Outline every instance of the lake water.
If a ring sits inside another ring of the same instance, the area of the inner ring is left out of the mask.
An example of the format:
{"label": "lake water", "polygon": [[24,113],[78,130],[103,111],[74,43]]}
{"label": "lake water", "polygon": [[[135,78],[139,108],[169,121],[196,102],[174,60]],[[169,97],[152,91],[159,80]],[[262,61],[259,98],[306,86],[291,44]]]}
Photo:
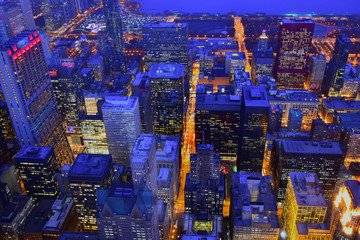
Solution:
{"label": "lake water", "polygon": [[141,12],[148,13],[155,13],[162,12],[166,10],[179,11],[187,13],[218,13],[223,14],[231,12],[235,12],[238,14],[262,12],[269,14],[286,14],[290,13],[305,14],[309,14],[313,13],[320,14],[360,14],[360,5],[359,0],[289,0],[213,0],[137,0],[141,5]]}

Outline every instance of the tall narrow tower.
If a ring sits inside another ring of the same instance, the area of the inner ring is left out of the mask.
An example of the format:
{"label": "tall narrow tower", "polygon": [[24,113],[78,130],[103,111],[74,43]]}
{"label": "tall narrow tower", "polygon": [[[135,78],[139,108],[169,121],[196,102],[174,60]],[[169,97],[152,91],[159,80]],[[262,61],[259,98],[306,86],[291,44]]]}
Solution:
{"label": "tall narrow tower", "polygon": [[33,30],[26,30],[11,39],[0,47],[0,81],[10,113],[18,141],[20,146],[30,145],[53,146],[59,166],[72,163],[73,157],[68,143],[65,134],[57,107],[47,67],[40,36]]}
{"label": "tall narrow tower", "polygon": [[122,27],[122,22],[120,12],[120,6],[118,1],[110,0],[103,0],[104,8],[104,12],[106,24],[106,29],[107,45],[105,54],[105,58],[110,66],[111,70],[119,72],[125,72],[124,49]]}
{"label": "tall narrow tower", "polygon": [[315,25],[311,19],[283,19],[280,23],[278,52],[276,58],[274,77],[276,80],[276,85],[279,90],[290,89],[303,89],[305,79],[307,72],[307,66],[309,53]]}

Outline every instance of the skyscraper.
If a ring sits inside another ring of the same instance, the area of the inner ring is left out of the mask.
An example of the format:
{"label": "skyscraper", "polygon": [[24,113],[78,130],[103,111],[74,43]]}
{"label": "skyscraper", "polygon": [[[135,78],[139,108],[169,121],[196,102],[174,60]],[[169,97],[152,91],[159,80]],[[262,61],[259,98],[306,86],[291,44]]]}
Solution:
{"label": "skyscraper", "polygon": [[157,170],[155,154],[156,152],[156,140],[154,134],[141,134],[137,139],[134,145],[134,147],[131,153],[131,168],[133,183],[134,181],[135,190],[138,190],[139,186],[144,182],[152,192],[154,197],[156,198],[157,190]]}
{"label": "skyscraper", "polygon": [[223,204],[225,191],[224,186],[224,175],[220,175],[220,161],[219,154],[214,155],[214,147],[209,144],[202,144],[197,146],[197,154],[191,154],[190,161],[190,173],[186,175],[185,192],[185,213],[194,213],[206,212],[209,214],[222,215],[223,209]]}
{"label": "skyscraper", "polygon": [[275,140],[271,160],[271,165],[273,172],[272,176],[278,197],[278,199],[283,200],[284,198],[288,177],[290,172],[295,172],[316,173],[319,179],[319,183],[324,191],[325,198],[329,200],[333,199],[333,192],[335,184],[337,180],[337,175],[343,162],[344,154],[339,142],[326,142],[283,140]]}
{"label": "skyscraper", "polygon": [[306,79],[305,84],[305,89],[309,89],[311,91],[317,91],[317,92],[321,90],[322,83],[323,83],[326,66],[326,57],[323,55],[319,55],[317,56],[313,56],[310,60],[310,66],[309,75]]}
{"label": "skyscraper", "polygon": [[270,107],[265,88],[261,86],[243,86],[243,92],[241,106],[240,131],[241,134],[239,148],[240,153],[237,162],[237,166],[239,170],[260,172],[262,168],[263,162],[266,139],[266,135],[269,115]]}
{"label": "skyscraper", "polygon": [[0,5],[0,12],[1,16],[0,21],[0,43],[4,43],[10,39],[11,38],[22,32],[25,28],[25,24],[23,16],[21,10],[20,6],[16,5],[15,3],[9,2],[1,2]]}
{"label": "skyscraper", "polygon": [[157,207],[157,199],[154,200],[152,193],[143,182],[139,190],[136,194],[131,183],[120,183],[115,181],[109,189],[97,191],[98,203],[97,203],[100,210],[97,219],[100,239],[120,240],[131,240],[135,239],[144,240],[155,240],[159,239],[159,225]]}
{"label": "skyscraper", "polygon": [[81,124],[81,132],[83,139],[85,149],[86,147],[86,151],[87,153],[96,154],[109,154],[108,145],[106,137],[106,134],[104,122],[101,116],[95,115],[86,115],[88,116],[83,116],[80,118]]}
{"label": "skyscraper", "polygon": [[27,30],[18,35],[1,46],[0,53],[2,57],[0,61],[1,86],[3,90],[4,88],[6,101],[9,108],[16,135],[20,146],[38,144],[44,146],[53,146],[55,153],[59,166],[68,163],[72,163],[73,159],[69,145],[66,139],[60,116],[57,107],[45,59],[41,42],[41,38],[36,31]]}
{"label": "skyscraper", "polygon": [[184,66],[177,64],[155,64],[150,68],[149,74],[151,89],[151,103],[153,119],[154,133],[157,135],[162,135],[181,136],[183,128],[184,106]]}
{"label": "skyscraper", "polygon": [[290,109],[289,114],[288,127],[288,131],[293,132],[300,132],[302,124],[303,116],[300,109]]}
{"label": "skyscraper", "polygon": [[265,29],[259,39],[258,43],[253,49],[253,54],[251,66],[251,76],[253,83],[253,85],[259,85],[258,82],[258,78],[260,77],[271,76],[273,75],[273,68],[274,60],[273,51],[271,47],[268,47],[268,37],[266,36],[266,32]]}
{"label": "skyscraper", "polygon": [[71,192],[74,198],[75,206],[83,230],[88,231],[97,231],[98,227],[96,223],[97,207],[97,201],[96,192],[101,189],[106,189],[111,185],[113,178],[113,163],[110,155],[86,154],[79,154],[71,168],[68,174],[69,183]]}
{"label": "skyscraper", "polygon": [[238,155],[238,146],[240,138],[240,119],[241,97],[237,95],[226,96],[216,95],[198,95],[196,101],[195,128],[196,144],[203,144],[201,143],[212,144],[214,147],[214,151],[219,153],[222,161],[226,161],[230,164],[236,164],[236,160]]}
{"label": "skyscraper", "polygon": [[352,42],[346,35],[342,34],[337,37],[334,50],[332,59],[331,59],[327,69],[324,81],[323,87],[323,91],[325,95],[334,96],[338,96],[340,90],[343,84],[346,65]]}
{"label": "skyscraper", "polygon": [[149,71],[151,66],[155,64],[164,63],[169,63],[182,64],[185,68],[185,77],[189,72],[189,58],[188,27],[188,23],[163,22],[158,23],[153,23],[145,24],[142,29],[143,35],[144,48],[145,66],[146,71]]}
{"label": "skyscraper", "polygon": [[138,97],[110,96],[105,96],[105,102],[102,107],[103,119],[104,121],[109,152],[112,155],[114,163],[118,165],[122,165],[131,166],[130,155],[136,140],[141,132],[141,127]]}
{"label": "skyscraper", "polygon": [[276,197],[273,191],[272,186],[271,176],[263,176],[259,173],[241,172],[234,172],[232,178],[233,191],[231,195],[231,206],[232,210],[231,212],[232,236],[234,240],[247,239],[260,239],[277,240],[279,235],[280,229],[276,201]]}
{"label": "skyscraper", "polygon": [[120,6],[118,1],[108,0],[104,0],[103,5],[104,3],[104,11],[106,26],[106,35],[107,45],[105,48],[105,60],[110,66],[111,70],[118,72],[125,72],[124,47],[123,40],[122,23],[120,11]]}
{"label": "skyscraper", "polygon": [[298,239],[297,237],[298,227],[297,223],[324,223],[326,213],[327,209],[327,205],[324,197],[321,190],[317,176],[313,173],[302,173],[292,172],[289,176],[288,185],[286,190],[286,194],[283,213],[285,230],[287,234],[289,240],[294,240]]}
{"label": "skyscraper", "polygon": [[15,157],[15,160],[18,171],[19,169],[20,176],[24,184],[27,194],[33,196],[35,200],[43,198],[57,198],[59,195],[59,188],[56,179],[56,175],[58,171],[56,159],[54,153],[54,149],[51,147],[29,146],[24,146],[20,151]]}
{"label": "skyscraper", "polygon": [[55,31],[62,27],[64,25],[65,21],[62,9],[62,4],[61,0],[44,0],[39,2],[41,9],[42,13],[44,17],[47,32],[48,31]]}
{"label": "skyscraper", "polygon": [[276,80],[277,87],[279,90],[290,89],[303,89],[305,78],[307,74],[307,69],[308,57],[315,25],[311,19],[282,19],[280,23],[278,53],[277,51],[276,59],[274,77]]}

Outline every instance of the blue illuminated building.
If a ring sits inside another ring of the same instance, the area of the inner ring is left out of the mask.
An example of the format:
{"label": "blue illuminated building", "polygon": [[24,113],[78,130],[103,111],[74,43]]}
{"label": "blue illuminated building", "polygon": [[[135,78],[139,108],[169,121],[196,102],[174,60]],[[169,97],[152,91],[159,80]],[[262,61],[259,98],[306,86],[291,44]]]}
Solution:
{"label": "blue illuminated building", "polygon": [[98,228],[96,223],[97,205],[96,191],[100,189],[106,189],[111,185],[113,178],[113,165],[111,155],[89,154],[79,154],[71,168],[68,175],[71,193],[73,195],[77,213],[83,230],[87,232],[96,232]]}

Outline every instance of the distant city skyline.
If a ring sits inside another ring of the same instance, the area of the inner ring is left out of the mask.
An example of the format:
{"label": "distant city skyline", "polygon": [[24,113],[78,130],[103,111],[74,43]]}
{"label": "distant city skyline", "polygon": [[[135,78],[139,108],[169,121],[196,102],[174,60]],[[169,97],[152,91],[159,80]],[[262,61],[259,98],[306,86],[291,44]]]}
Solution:
{"label": "distant city skyline", "polygon": [[267,14],[342,14],[360,14],[360,9],[355,7],[359,1],[353,0],[336,1],[332,0],[329,1],[323,0],[314,1],[310,0],[297,0],[293,1],[279,0],[268,1],[256,0],[252,1],[238,0],[190,0],[175,1],[163,0],[137,0],[141,5],[140,11],[146,13],[159,13],[167,10],[176,11],[180,11],[186,13],[209,13],[213,14],[218,13],[225,14],[231,12],[239,14],[263,12]]}

